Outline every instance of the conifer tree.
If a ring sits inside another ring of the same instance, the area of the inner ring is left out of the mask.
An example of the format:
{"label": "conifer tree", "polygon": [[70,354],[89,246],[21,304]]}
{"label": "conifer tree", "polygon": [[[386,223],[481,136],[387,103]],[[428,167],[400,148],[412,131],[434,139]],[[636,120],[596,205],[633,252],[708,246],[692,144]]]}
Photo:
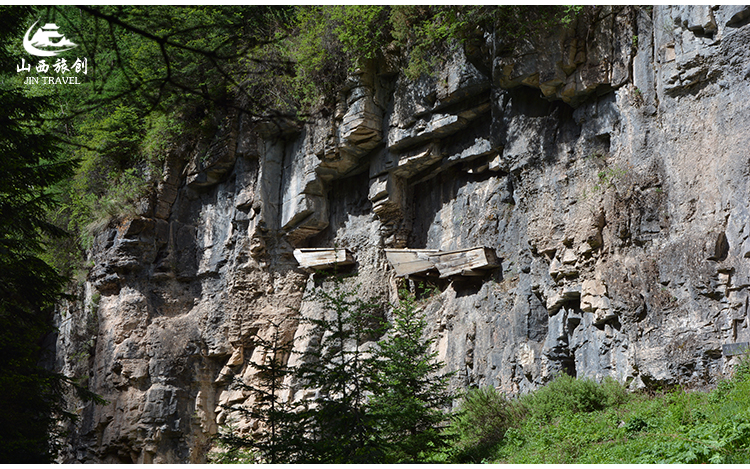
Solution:
{"label": "conifer tree", "polygon": [[368,410],[378,423],[377,431],[388,449],[388,463],[409,462],[423,462],[431,455],[447,445],[447,437],[441,430],[447,419],[446,410],[450,405],[453,398],[447,389],[450,375],[441,375],[440,371],[445,364],[436,360],[437,352],[431,350],[435,338],[425,338],[426,322],[419,310],[414,295],[402,289],[400,302],[394,307],[392,323],[386,337],[379,342],[375,352],[377,372]]}
{"label": "conifer tree", "polygon": [[[64,376],[42,366],[46,351],[42,346],[44,337],[52,331],[52,314],[55,303],[62,297],[66,279],[44,260],[45,241],[64,237],[64,231],[46,220],[48,211],[57,205],[52,187],[72,174],[73,163],[63,157],[54,138],[44,129],[44,115],[51,103],[45,98],[29,96],[13,87],[7,76],[0,76],[0,168],[0,461],[4,463],[49,463],[55,459],[60,432],[59,420],[73,420],[76,416],[66,410],[65,394],[73,387],[86,399],[96,398]],[[0,63],[10,65],[20,60],[7,45],[23,35],[22,26],[33,10],[26,7],[0,6]],[[8,74],[5,68],[0,75]]]}
{"label": "conifer tree", "polygon": [[236,406],[227,406],[228,409],[252,420],[259,420],[263,423],[259,432],[251,437],[241,437],[230,432],[226,432],[220,435],[219,440],[227,449],[219,459],[228,462],[240,455],[240,451],[251,450],[256,456],[256,462],[276,464],[292,462],[302,450],[299,443],[302,433],[300,419],[304,418],[304,414],[297,404],[288,401],[288,376],[294,373],[294,368],[288,366],[288,360],[293,350],[294,338],[284,338],[283,322],[275,323],[269,320],[270,338],[265,338],[257,333],[253,334],[251,339],[260,359],[259,361],[250,361],[248,365],[256,370],[254,383],[247,383],[237,377],[231,387],[248,391],[255,398],[252,407]]}
{"label": "conifer tree", "polygon": [[[253,409],[235,408],[249,418],[263,420],[266,429],[252,440],[228,434],[220,439],[233,450],[240,448],[257,450],[262,462],[287,463],[351,463],[424,462],[448,443],[442,427],[448,418],[445,409],[451,404],[452,396],[447,390],[449,376],[439,373],[444,364],[436,360],[436,352],[431,351],[434,339],[424,337],[426,322],[419,312],[413,295],[402,292],[403,297],[394,308],[392,324],[388,325],[378,314],[382,308],[375,300],[364,301],[355,291],[347,289],[340,278],[335,277],[332,282],[316,289],[312,297],[318,301],[321,317],[303,317],[302,321],[312,327],[308,336],[313,344],[302,353],[301,364],[294,368],[286,366],[285,355],[291,351],[292,341],[280,341],[279,326],[270,340],[256,339],[256,346],[266,351],[266,361],[254,364],[261,382],[257,385],[240,385],[257,396]],[[288,391],[286,377],[291,377],[303,397],[292,403],[279,401],[280,391]],[[364,348],[379,337],[383,337],[373,348]],[[384,337],[383,331],[389,327],[390,331]]]}
{"label": "conifer tree", "polygon": [[314,293],[325,314],[320,318],[304,318],[313,328],[312,334],[319,338],[319,346],[307,350],[296,374],[304,389],[314,391],[317,395],[308,402],[306,435],[308,452],[297,462],[348,463],[371,463],[382,462],[382,453],[375,430],[375,422],[367,407],[368,393],[372,392],[373,367],[374,363],[364,345],[378,337],[377,303],[359,298],[356,291],[347,290],[340,278],[334,276],[332,289],[320,288]]}

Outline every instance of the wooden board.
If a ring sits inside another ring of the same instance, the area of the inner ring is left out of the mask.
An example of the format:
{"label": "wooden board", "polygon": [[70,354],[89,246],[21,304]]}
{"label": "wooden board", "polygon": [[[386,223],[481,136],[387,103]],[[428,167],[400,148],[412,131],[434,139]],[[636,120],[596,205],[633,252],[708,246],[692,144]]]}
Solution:
{"label": "wooden board", "polygon": [[722,351],[725,356],[732,356],[744,354],[748,353],[750,349],[750,342],[742,342],[736,343],[726,344],[722,345]]}
{"label": "wooden board", "polygon": [[398,277],[414,274],[424,273],[435,268],[434,264],[429,257],[432,254],[439,252],[438,250],[420,249],[385,249],[386,256],[388,260],[394,268]]}
{"label": "wooden board", "polygon": [[456,275],[473,276],[482,275],[481,269],[486,269],[498,267],[499,263],[493,249],[485,247],[478,247],[460,250],[443,252],[439,252],[429,256],[429,260],[433,262],[435,266],[438,270],[441,278]]}
{"label": "wooden board", "polygon": [[345,249],[315,248],[294,249],[294,256],[302,268],[320,269],[331,268],[338,265],[339,266],[350,265],[354,263],[352,255]]}

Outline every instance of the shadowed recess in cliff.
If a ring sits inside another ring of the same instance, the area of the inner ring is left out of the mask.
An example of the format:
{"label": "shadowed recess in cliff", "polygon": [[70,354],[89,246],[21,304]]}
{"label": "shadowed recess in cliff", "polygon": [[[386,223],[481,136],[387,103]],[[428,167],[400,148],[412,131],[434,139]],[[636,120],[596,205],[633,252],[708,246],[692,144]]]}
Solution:
{"label": "shadowed recess in cliff", "polygon": [[412,190],[413,220],[412,229],[408,247],[440,249],[445,251],[483,245],[493,245],[497,236],[497,219],[507,213],[508,207],[512,202],[512,187],[511,176],[494,173],[489,171],[479,174],[469,174],[457,168],[447,171],[426,182],[414,186]]}

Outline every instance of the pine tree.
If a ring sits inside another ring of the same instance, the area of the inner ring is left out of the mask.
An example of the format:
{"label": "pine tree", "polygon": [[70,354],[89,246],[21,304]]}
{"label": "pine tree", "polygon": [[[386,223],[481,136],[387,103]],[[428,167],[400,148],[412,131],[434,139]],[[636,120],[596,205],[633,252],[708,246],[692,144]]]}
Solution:
{"label": "pine tree", "polygon": [[289,402],[288,395],[289,388],[287,378],[296,370],[288,365],[288,360],[293,350],[294,338],[284,338],[283,321],[276,323],[269,321],[270,338],[265,338],[257,333],[252,335],[251,340],[260,358],[259,362],[250,361],[248,365],[256,370],[254,383],[247,383],[238,378],[232,383],[233,388],[245,390],[255,398],[252,407],[238,406],[226,406],[230,411],[238,413],[247,419],[261,421],[260,431],[250,437],[237,436],[230,428],[219,436],[218,440],[225,449],[216,460],[220,462],[235,462],[250,453],[254,462],[276,464],[293,462],[306,451],[303,445],[305,410],[300,404]]}
{"label": "pine tree", "polygon": [[423,462],[431,455],[447,445],[447,437],[441,430],[447,419],[445,408],[450,406],[453,396],[447,390],[450,375],[440,375],[444,363],[436,361],[437,352],[431,351],[434,339],[424,337],[426,322],[420,313],[414,296],[402,289],[400,302],[394,308],[391,328],[383,340],[379,341],[375,354],[377,361],[377,372],[373,394],[369,404],[369,411],[378,423],[378,432],[388,447],[388,462]]}
{"label": "pine tree", "polygon": [[[292,342],[279,340],[279,327],[270,340],[257,339],[257,345],[267,352],[264,363],[253,364],[261,381],[259,385],[241,385],[256,396],[253,409],[235,408],[249,418],[263,420],[266,430],[252,440],[229,434],[221,439],[233,449],[244,448],[258,451],[262,462],[289,463],[352,463],[423,462],[448,444],[441,427],[447,420],[445,409],[451,404],[452,396],[447,390],[449,375],[440,375],[443,363],[436,360],[436,352],[430,352],[435,339],[424,337],[426,324],[412,295],[402,292],[403,298],[395,307],[389,333],[384,337],[383,332],[388,326],[378,314],[382,307],[374,300],[365,301],[335,276],[332,282],[316,289],[312,297],[317,300],[321,317],[303,317],[302,322],[311,326],[311,345],[302,354],[301,364],[291,369],[282,357],[291,350]],[[280,390],[286,391],[286,376],[298,384],[304,397],[293,403],[279,401]],[[367,350],[365,346],[379,337],[384,338]]]}
{"label": "pine tree", "polygon": [[315,298],[319,301],[324,314],[322,318],[304,318],[313,328],[312,334],[319,338],[319,347],[306,350],[296,375],[305,390],[315,391],[316,396],[308,401],[306,436],[308,452],[297,462],[344,463],[376,463],[382,461],[382,453],[375,431],[375,422],[367,407],[367,396],[372,391],[373,367],[374,363],[364,345],[378,336],[377,303],[359,298],[356,291],[348,291],[344,286],[342,280],[334,276],[331,292],[321,287],[315,293]]}
{"label": "pine tree", "polygon": [[[52,187],[72,174],[73,162],[64,159],[53,137],[46,131],[43,118],[50,105],[47,99],[28,96],[11,86],[11,80],[0,76],[0,173],[0,358],[0,460],[4,463],[49,463],[55,459],[60,431],[59,420],[73,420],[76,416],[66,410],[65,395],[74,383],[66,377],[48,370],[40,364],[44,358],[43,338],[52,331],[52,314],[55,303],[62,297],[66,280],[42,258],[46,240],[60,238],[65,232],[47,221],[47,212],[57,204]],[[1,6],[0,11],[0,43],[7,45],[23,36],[22,28],[31,12],[31,8]],[[19,60],[8,46],[0,48],[0,62],[9,66]],[[96,397],[77,387],[85,399]]]}

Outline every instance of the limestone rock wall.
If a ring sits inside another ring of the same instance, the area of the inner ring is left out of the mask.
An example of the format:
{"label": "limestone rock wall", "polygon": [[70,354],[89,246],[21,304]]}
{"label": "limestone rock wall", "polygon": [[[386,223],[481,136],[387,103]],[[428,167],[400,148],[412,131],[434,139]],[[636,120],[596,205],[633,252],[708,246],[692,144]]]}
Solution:
{"label": "limestone rock wall", "polygon": [[[507,49],[502,38],[488,36],[477,50],[457,48],[436,75],[411,82],[384,64],[370,63],[350,78],[334,113],[303,125],[271,125],[229,112],[212,141],[185,146],[169,157],[158,194],[139,218],[123,221],[100,234],[90,255],[94,266],[77,303],[66,304],[59,319],[58,366],[65,373],[87,377],[90,387],[109,401],[107,406],[80,406],[81,423],[71,434],[66,462],[203,462],[213,434],[232,418],[220,405],[245,402],[249,397],[228,387],[233,375],[253,380],[249,361],[258,358],[251,336],[270,334],[278,323],[287,337],[302,336],[298,317],[317,313],[304,294],[315,282],[292,257],[294,247],[346,247],[356,256],[355,277],[346,280],[366,294],[393,299],[398,283],[382,249],[389,247],[452,249],[481,246],[494,248],[502,267],[476,279],[454,278],[436,282],[441,291],[425,307],[441,358],[456,375],[452,386],[493,385],[507,393],[529,392],[561,372],[598,379],[609,375],[635,388],[660,384],[710,385],[730,370],[735,358],[722,355],[723,344],[749,341],[748,298],[750,283],[750,99],[750,9],[737,6],[656,7],[649,9],[605,7],[596,18]],[[240,431],[252,432],[253,422],[237,422]]]}

